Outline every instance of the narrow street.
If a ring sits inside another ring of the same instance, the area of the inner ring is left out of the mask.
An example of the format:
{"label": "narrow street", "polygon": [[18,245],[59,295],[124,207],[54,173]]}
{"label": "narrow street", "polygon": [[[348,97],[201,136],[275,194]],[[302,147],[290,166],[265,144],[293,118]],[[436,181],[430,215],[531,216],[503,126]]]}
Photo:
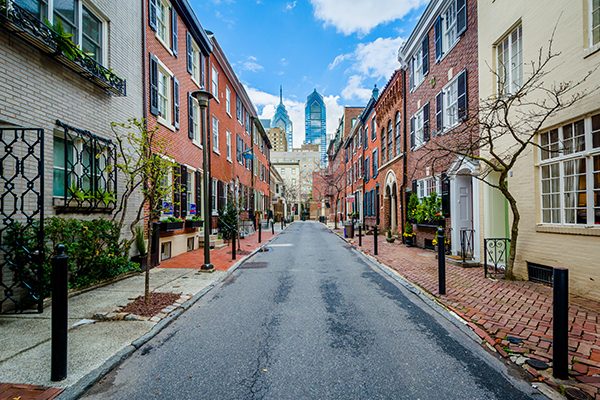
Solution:
{"label": "narrow street", "polygon": [[457,399],[510,399],[545,398],[539,394],[532,397],[529,385],[517,378],[499,361],[459,330],[322,225],[314,222],[296,222],[268,245],[269,250],[251,258],[226,280],[202,298],[189,310],[88,391],[82,398],[87,399]]}

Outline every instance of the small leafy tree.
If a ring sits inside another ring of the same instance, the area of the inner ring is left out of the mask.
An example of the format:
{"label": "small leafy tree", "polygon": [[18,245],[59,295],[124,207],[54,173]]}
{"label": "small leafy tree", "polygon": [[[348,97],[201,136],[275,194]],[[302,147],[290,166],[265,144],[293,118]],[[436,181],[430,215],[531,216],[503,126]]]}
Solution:
{"label": "small leafy tree", "polygon": [[[115,167],[124,175],[125,189],[122,195],[119,210],[126,210],[132,195],[137,191],[141,191],[142,199],[138,207],[136,216],[130,224],[130,229],[135,239],[135,227],[137,223],[145,218],[144,211],[147,211],[147,231],[150,238],[153,227],[153,222],[160,217],[163,199],[168,198],[173,191],[173,185],[169,182],[176,164],[167,156],[171,145],[167,140],[156,135],[158,128],[148,129],[146,121],[133,118],[126,123],[120,123],[112,122],[111,125],[117,145],[117,160]],[[148,239],[146,255],[147,267],[145,273],[145,302],[149,303],[150,299],[149,278],[149,272],[151,261],[151,247],[152,241]],[[125,211],[121,215],[121,225],[125,220]]]}
{"label": "small leafy tree", "polygon": [[235,205],[233,201],[229,201],[227,205],[218,210],[219,215],[218,222],[218,227],[220,232],[224,239],[228,240],[232,238],[234,232],[238,232],[238,210]]}

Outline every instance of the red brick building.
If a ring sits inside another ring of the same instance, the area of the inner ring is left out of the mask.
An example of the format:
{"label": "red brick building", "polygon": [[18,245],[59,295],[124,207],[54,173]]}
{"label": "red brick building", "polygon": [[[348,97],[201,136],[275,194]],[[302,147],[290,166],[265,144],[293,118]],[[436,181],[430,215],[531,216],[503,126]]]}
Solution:
{"label": "red brick building", "polygon": [[[451,2],[434,1],[430,2],[417,25],[399,52],[399,60],[407,74],[406,109],[405,119],[408,123],[409,146],[406,150],[406,188],[422,199],[434,192],[442,196],[442,207],[447,235],[451,237],[452,253],[460,252],[460,237],[478,237],[478,192],[478,181],[471,176],[476,174],[477,167],[474,163],[449,157],[439,157],[440,152],[430,150],[436,147],[430,143],[443,143],[449,140],[456,140],[456,136],[448,134],[461,129],[462,122],[471,110],[475,110],[478,104],[478,93],[477,0],[455,0]],[[438,222],[414,224],[417,234],[418,246],[430,247]],[[476,260],[479,253],[476,242],[473,255]]]}

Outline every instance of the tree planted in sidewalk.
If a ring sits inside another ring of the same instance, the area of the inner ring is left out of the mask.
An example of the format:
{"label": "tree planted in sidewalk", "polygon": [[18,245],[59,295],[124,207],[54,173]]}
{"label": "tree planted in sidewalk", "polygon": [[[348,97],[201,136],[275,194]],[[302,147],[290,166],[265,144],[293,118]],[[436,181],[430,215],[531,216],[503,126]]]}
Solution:
{"label": "tree planted in sidewalk", "polygon": [[121,199],[119,208],[121,212],[121,224],[124,224],[126,211],[133,194],[140,191],[142,199],[137,208],[135,217],[129,227],[133,235],[132,242],[135,238],[135,227],[139,221],[145,220],[148,234],[146,253],[145,288],[145,303],[149,303],[150,299],[149,273],[151,262],[151,254],[153,222],[159,219],[162,211],[162,201],[170,198],[174,191],[181,191],[181,188],[173,184],[178,175],[173,171],[177,165],[168,155],[170,148],[170,143],[157,135],[158,126],[148,130],[146,121],[133,118],[124,123],[111,122],[111,126],[117,146],[117,160],[114,167],[124,175],[124,189]]}
{"label": "tree planted in sidewalk", "polygon": [[530,68],[529,73],[524,73],[522,84],[511,83],[507,81],[508,72],[501,69],[497,71],[490,70],[498,84],[498,94],[481,100],[476,109],[458,110],[459,116],[464,115],[462,123],[448,132],[431,138],[424,146],[423,154],[417,162],[417,168],[429,167],[440,172],[450,159],[458,164],[469,162],[479,163],[479,173],[473,177],[500,191],[507,201],[512,215],[510,251],[505,271],[505,279],[510,280],[516,279],[513,271],[516,255],[521,215],[513,189],[509,187],[507,178],[520,158],[532,148],[540,148],[542,153],[560,152],[559,147],[564,149],[564,144],[553,149],[545,144],[540,138],[547,129],[550,119],[558,113],[570,108],[577,104],[591,93],[597,91],[598,85],[586,91],[583,86],[598,67],[584,74],[579,80],[557,83],[552,81],[551,74],[555,72],[560,54],[552,51],[554,33],[549,41],[547,53],[542,47],[539,51],[538,60],[522,64]]}

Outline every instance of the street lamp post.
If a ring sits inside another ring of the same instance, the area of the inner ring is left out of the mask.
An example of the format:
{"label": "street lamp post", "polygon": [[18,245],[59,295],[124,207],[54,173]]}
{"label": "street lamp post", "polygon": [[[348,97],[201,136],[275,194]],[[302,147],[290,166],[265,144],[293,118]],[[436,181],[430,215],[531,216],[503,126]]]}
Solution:
{"label": "street lamp post", "polygon": [[201,267],[201,270],[214,270],[214,266],[210,262],[210,234],[209,230],[210,225],[209,220],[211,216],[210,210],[209,187],[208,153],[207,149],[206,122],[206,108],[208,107],[209,101],[213,96],[209,91],[199,90],[192,93],[192,96],[198,101],[201,112],[201,139],[203,150],[203,166],[204,172],[203,176],[204,190],[204,213],[205,217],[204,230],[204,263]]}

